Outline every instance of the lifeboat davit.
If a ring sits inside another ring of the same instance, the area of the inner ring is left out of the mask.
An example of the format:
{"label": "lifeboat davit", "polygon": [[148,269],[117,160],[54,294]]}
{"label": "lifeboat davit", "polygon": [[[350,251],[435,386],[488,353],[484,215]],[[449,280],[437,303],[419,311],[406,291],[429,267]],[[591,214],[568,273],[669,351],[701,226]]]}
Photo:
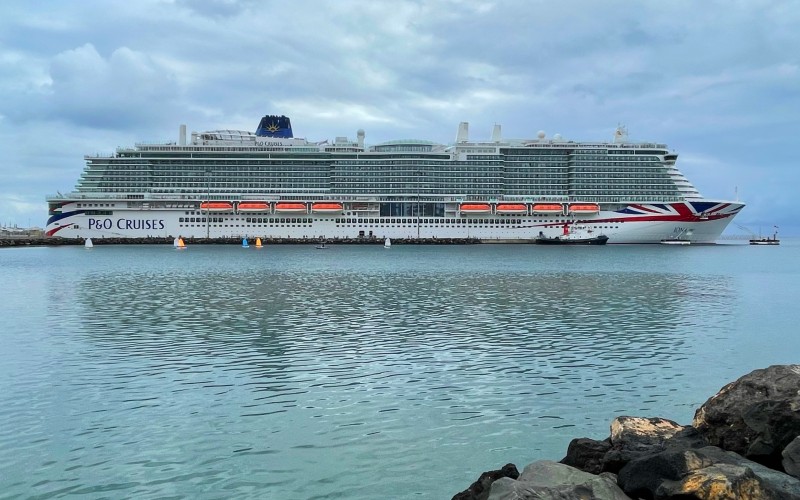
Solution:
{"label": "lifeboat davit", "polygon": [[535,204],[533,207],[533,212],[539,214],[559,214],[563,213],[563,206],[560,204],[552,203],[550,204]]}
{"label": "lifeboat davit", "polygon": [[490,204],[486,203],[464,203],[460,205],[460,211],[463,213],[491,213],[491,208]]}
{"label": "lifeboat davit", "polygon": [[312,204],[312,212],[323,213],[335,213],[343,211],[343,204],[334,202],[317,202]]}
{"label": "lifeboat davit", "polygon": [[233,204],[229,202],[206,201],[200,203],[200,210],[208,212],[233,212]]}
{"label": "lifeboat davit", "polygon": [[277,212],[298,212],[307,213],[307,206],[305,203],[295,202],[282,202],[276,203],[275,210]]}
{"label": "lifeboat davit", "polygon": [[268,202],[248,201],[239,202],[237,207],[239,212],[268,212],[270,209],[270,205]]}
{"label": "lifeboat davit", "polygon": [[527,213],[527,205],[525,204],[501,203],[496,205],[496,213],[501,214],[522,214]]}
{"label": "lifeboat davit", "polygon": [[588,203],[580,203],[576,204],[570,204],[569,209],[569,213],[580,214],[586,214],[599,213],[600,209],[598,204]]}

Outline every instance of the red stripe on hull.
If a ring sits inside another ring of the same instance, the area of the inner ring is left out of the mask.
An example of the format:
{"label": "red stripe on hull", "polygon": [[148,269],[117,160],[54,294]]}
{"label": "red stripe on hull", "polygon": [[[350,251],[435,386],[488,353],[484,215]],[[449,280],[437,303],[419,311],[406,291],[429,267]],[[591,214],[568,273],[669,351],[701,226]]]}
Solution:
{"label": "red stripe on hull", "polygon": [[728,212],[727,214],[712,214],[702,219],[698,214],[682,215],[655,215],[633,216],[612,218],[600,219],[590,219],[578,221],[584,223],[598,223],[621,222],[653,222],[657,221],[670,222],[703,222],[721,219],[736,215]]}
{"label": "red stripe on hull", "polygon": [[65,228],[69,227],[73,225],[71,222],[70,224],[64,225],[50,230],[46,232],[46,236],[52,236],[56,234],[59,231]]}
{"label": "red stripe on hull", "polygon": [[652,208],[647,207],[643,205],[630,205],[631,208],[651,213],[662,213]]}

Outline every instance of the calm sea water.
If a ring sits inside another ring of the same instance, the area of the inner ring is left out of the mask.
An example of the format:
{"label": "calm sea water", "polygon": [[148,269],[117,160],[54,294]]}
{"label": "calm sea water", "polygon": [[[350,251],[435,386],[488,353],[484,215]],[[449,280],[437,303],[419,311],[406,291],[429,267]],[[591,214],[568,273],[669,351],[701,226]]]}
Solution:
{"label": "calm sea water", "polygon": [[784,241],[781,247],[726,245],[706,247],[627,246],[547,248],[530,245],[414,246],[334,246],[321,252],[312,246],[228,247],[113,246],[9,249],[0,250],[0,498],[82,496],[88,498],[252,498],[300,499],[448,498],[470,484],[481,472],[513,461],[520,467],[539,459],[562,459],[571,437],[606,438],[613,416],[662,416],[688,425],[696,408],[724,384],[758,367],[799,361],[800,242]]}

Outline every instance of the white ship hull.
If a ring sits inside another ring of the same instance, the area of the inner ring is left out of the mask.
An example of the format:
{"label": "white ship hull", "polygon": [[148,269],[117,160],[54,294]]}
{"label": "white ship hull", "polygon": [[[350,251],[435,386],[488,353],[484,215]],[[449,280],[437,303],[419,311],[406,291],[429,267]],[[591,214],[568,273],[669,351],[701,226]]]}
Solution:
{"label": "white ship hull", "polygon": [[62,205],[60,214],[51,218],[47,227],[47,235],[71,238],[177,238],[242,238],[247,237],[305,239],[349,239],[368,238],[401,240],[406,239],[475,239],[487,242],[529,243],[542,233],[547,237],[560,235],[564,224],[580,223],[594,234],[609,236],[608,244],[656,244],[675,234],[688,234],[687,239],[693,243],[706,244],[714,243],[743,205],[738,203],[702,200],[701,204],[709,209],[699,213],[691,202],[647,205],[638,204],[616,211],[601,211],[595,214],[570,215],[556,214],[527,215],[459,214],[452,217],[398,217],[360,216],[351,214],[301,213],[282,214],[272,213],[213,213],[208,216],[202,212],[182,209],[110,210],[110,214],[97,215],[77,208],[75,202]]}

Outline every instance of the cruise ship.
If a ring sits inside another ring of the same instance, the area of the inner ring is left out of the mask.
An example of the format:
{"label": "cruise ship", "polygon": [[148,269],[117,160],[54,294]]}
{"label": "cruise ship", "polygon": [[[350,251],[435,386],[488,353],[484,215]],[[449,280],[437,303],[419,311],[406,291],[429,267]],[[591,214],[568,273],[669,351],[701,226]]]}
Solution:
{"label": "cruise ship", "polygon": [[186,133],[186,125],[179,126],[178,141],[118,148],[114,154],[90,156],[73,192],[48,196],[49,214],[45,233],[52,237],[89,238],[243,238],[421,240],[443,239],[524,243],[561,234],[574,224],[608,238],[608,244],[648,244],[679,236],[692,243],[714,243],[744,205],[736,201],[705,199],[676,166],[677,155],[662,144],[629,141],[625,127],[618,127],[608,142],[578,142],[539,132],[531,139],[503,139],[500,126],[495,124],[489,139],[470,140],[468,122],[459,124],[454,144],[444,144],[423,140],[395,140],[367,146],[363,129],[356,132],[356,138],[341,137],[316,142],[294,136],[289,117],[270,115],[262,117],[256,131],[220,130]]}

